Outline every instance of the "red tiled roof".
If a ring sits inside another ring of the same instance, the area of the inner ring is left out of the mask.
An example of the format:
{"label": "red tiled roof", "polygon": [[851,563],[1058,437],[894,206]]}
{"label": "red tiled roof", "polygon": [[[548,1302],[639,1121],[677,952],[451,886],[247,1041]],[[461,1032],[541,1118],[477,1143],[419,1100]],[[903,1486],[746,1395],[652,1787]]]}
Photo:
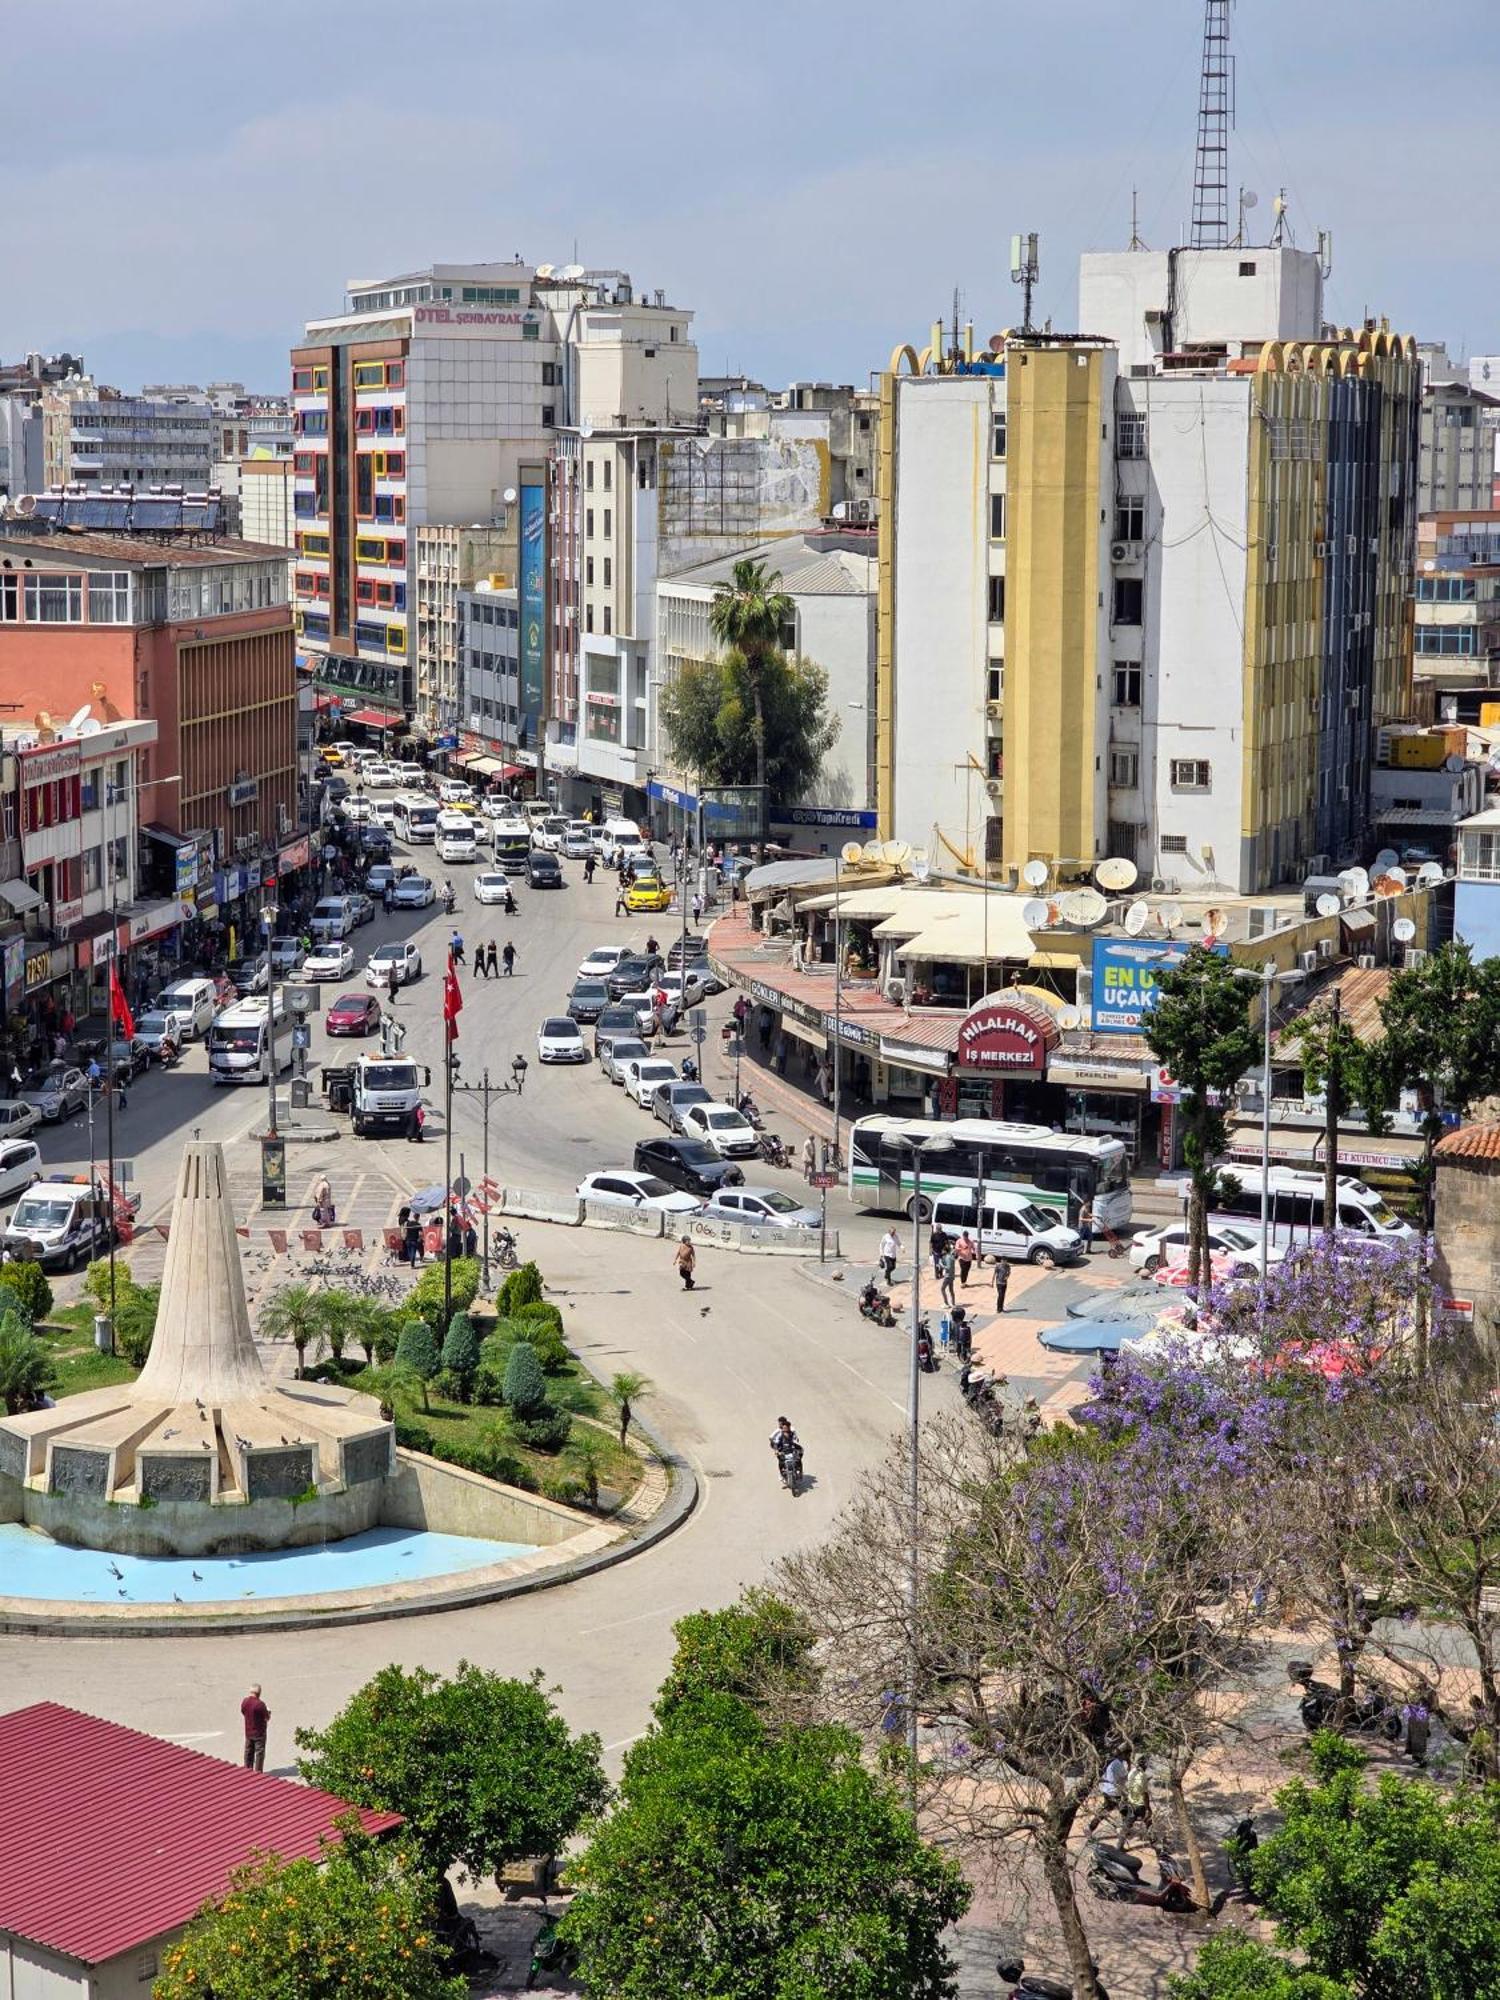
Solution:
{"label": "red tiled roof", "polygon": [[[349,1806],[325,1792],[250,1771],[52,1702],[42,1702],[0,1717],[0,1929],[89,1965],[99,1964],[174,1930],[227,1886],[232,1871],[261,1849],[288,1859],[317,1856],[321,1840]],[[401,1824],[398,1814],[359,1810],[366,1831],[380,1833]]]}
{"label": "red tiled roof", "polygon": [[[708,939],[710,953],[735,980],[747,986],[756,983],[819,1012],[830,1025],[836,1008],[832,965],[813,972],[791,967],[783,953],[769,954],[765,935],[752,927],[738,905],[729,914],[714,921]],[[841,1015],[893,1040],[936,1050],[954,1050],[965,1013],[963,1009],[911,1013],[886,999],[877,981],[844,979],[838,1003]]]}
{"label": "red tiled roof", "polygon": [[1469,1125],[1448,1134],[1437,1143],[1434,1152],[1436,1159],[1479,1159],[1500,1161],[1500,1123]]}

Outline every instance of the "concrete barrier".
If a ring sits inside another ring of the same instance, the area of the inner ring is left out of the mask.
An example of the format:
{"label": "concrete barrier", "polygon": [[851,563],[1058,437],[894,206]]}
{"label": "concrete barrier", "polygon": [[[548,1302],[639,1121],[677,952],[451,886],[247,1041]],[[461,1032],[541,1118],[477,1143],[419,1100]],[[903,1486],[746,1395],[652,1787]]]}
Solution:
{"label": "concrete barrier", "polygon": [[502,1211],[506,1216],[576,1226],[582,1219],[582,1205],[576,1196],[544,1191],[508,1188],[503,1191]]}
{"label": "concrete barrier", "polygon": [[[505,1188],[499,1209],[507,1217],[635,1234],[652,1239],[689,1234],[700,1246],[749,1254],[798,1258],[817,1258],[820,1245],[820,1231],[746,1225],[725,1217],[685,1216],[528,1190]],[[827,1255],[834,1259],[841,1255],[837,1229],[829,1228],[826,1239]]]}
{"label": "concrete barrier", "polygon": [[606,1201],[584,1198],[581,1204],[583,1225],[660,1239],[665,1232],[664,1225],[668,1220],[675,1221],[676,1217],[668,1218],[658,1209],[628,1207]]}
{"label": "concrete barrier", "polygon": [[[751,1254],[805,1258],[819,1256],[820,1231],[744,1224],[719,1216],[686,1217],[683,1228],[674,1228],[673,1234],[688,1233],[694,1242],[703,1246]],[[829,1229],[826,1239],[827,1251],[832,1258],[840,1255],[837,1230]]]}

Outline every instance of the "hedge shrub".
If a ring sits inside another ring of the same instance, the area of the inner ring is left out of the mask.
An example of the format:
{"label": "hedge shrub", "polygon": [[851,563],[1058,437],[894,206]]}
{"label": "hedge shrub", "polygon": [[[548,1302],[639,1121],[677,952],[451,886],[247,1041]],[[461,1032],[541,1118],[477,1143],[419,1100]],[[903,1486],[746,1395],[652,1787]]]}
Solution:
{"label": "hedge shrub", "polygon": [[514,1410],[508,1413],[508,1430],[517,1441],[534,1450],[549,1453],[560,1453],[570,1441],[573,1420],[570,1413],[545,1400],[530,1413],[524,1415]]}
{"label": "hedge shrub", "polygon": [[508,1316],[524,1305],[543,1302],[543,1285],[539,1269],[534,1261],[528,1261],[506,1277],[497,1298],[498,1310],[501,1316]]}
{"label": "hedge shrub", "polygon": [[[424,1268],[406,1299],[404,1310],[423,1319],[438,1337],[444,1330],[444,1261],[439,1257]],[[478,1258],[457,1258],[451,1263],[451,1295],[453,1311],[466,1311],[478,1295],[480,1266]]]}
{"label": "hedge shrub", "polygon": [[545,1381],[539,1357],[528,1342],[516,1342],[511,1348],[506,1360],[503,1382],[504,1403],[516,1416],[526,1418],[540,1410],[547,1402]]}
{"label": "hedge shrub", "polygon": [[49,1318],[54,1303],[52,1290],[39,1264],[31,1261],[16,1261],[3,1266],[3,1285],[14,1297],[32,1326]]}

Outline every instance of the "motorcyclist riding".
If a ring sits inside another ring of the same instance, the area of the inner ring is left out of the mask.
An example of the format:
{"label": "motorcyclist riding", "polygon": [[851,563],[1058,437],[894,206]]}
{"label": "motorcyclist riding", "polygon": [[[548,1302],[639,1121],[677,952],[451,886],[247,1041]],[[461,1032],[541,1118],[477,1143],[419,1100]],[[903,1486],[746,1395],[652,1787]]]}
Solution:
{"label": "motorcyclist riding", "polygon": [[770,1445],[777,1459],[783,1481],[793,1489],[802,1472],[802,1445],[788,1418],[783,1415],[778,1418],[776,1428],[770,1436]]}

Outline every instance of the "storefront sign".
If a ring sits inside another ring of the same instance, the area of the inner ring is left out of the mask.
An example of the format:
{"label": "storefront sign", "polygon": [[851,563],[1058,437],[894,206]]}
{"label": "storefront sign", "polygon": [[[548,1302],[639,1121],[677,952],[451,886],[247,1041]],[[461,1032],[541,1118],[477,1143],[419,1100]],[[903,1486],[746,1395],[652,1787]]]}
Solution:
{"label": "storefront sign", "polygon": [[303,836],[282,847],[279,852],[279,866],[282,873],[306,867],[310,857],[310,841],[308,836]]}
{"label": "storefront sign", "polygon": [[1472,1324],[1475,1317],[1475,1304],[1472,1299],[1456,1297],[1439,1297],[1435,1302],[1438,1316],[1441,1320],[1463,1324]]}
{"label": "storefront sign", "polygon": [[1150,943],[1096,938],[1092,946],[1092,1023],[1095,1034],[1138,1034],[1145,1018],[1157,1006],[1159,977],[1163,971],[1181,963],[1193,947],[1185,943],[1164,941]]}
{"label": "storefront sign", "polygon": [[697,811],[698,801],[696,796],[662,781],[653,779],[648,781],[647,788],[648,797],[686,812]]}
{"label": "storefront sign", "polygon": [[259,780],[254,778],[246,778],[232,783],[226,787],[226,802],[232,808],[255,802],[259,796]]}
{"label": "storefront sign", "polygon": [[873,831],[877,825],[877,814],[872,810],[807,805],[789,806],[772,804],[769,817],[773,823],[797,826],[815,826],[867,831]]}
{"label": "storefront sign", "polygon": [[4,982],[7,994],[15,993],[21,987],[24,975],[25,941],[23,937],[16,937],[6,941],[4,948]]}
{"label": "storefront sign", "polygon": [[420,326],[482,325],[491,326],[520,326],[525,316],[520,310],[508,311],[457,309],[446,306],[418,306],[414,313],[414,322]]}
{"label": "storefront sign", "polygon": [[880,1054],[883,1061],[895,1066],[925,1071],[942,1076],[947,1074],[952,1058],[952,1051],[905,1043],[883,1035],[880,1040]]}
{"label": "storefront sign", "polygon": [[195,841],[184,841],[175,850],[175,882],[179,900],[190,900],[196,890],[198,870],[198,849]]}
{"label": "storefront sign", "polygon": [[71,968],[72,957],[71,946],[45,949],[26,958],[24,970],[24,986],[28,993],[39,989],[57,978],[65,976]]}
{"label": "storefront sign", "polygon": [[83,921],[83,903],[81,899],[66,901],[55,901],[53,907],[53,917],[55,926],[61,930]]}
{"label": "storefront sign", "polygon": [[81,745],[76,741],[43,746],[18,752],[19,775],[22,786],[27,788],[81,775]]}
{"label": "storefront sign", "polygon": [[1047,1068],[1048,1081],[1076,1088],[1093,1088],[1116,1092],[1146,1092],[1149,1085],[1149,1074],[1140,1067],[1053,1060]]}
{"label": "storefront sign", "polygon": [[546,529],[546,488],[537,477],[521,484],[519,521],[520,559],[518,592],[519,638],[519,706],[529,736],[539,734],[545,705]]}
{"label": "storefront sign", "polygon": [[843,1043],[858,1047],[878,1048],[880,1038],[876,1031],[846,1016],[840,1016],[836,1024],[834,1015],[830,1013],[821,1017],[824,1026],[831,1035],[837,1025],[837,1038]]}
{"label": "storefront sign", "polygon": [[1024,999],[1012,1000],[985,1001],[965,1018],[958,1035],[957,1062],[960,1068],[999,1071],[1009,1074],[1042,1076],[1051,1052],[1060,1044],[1060,1031],[1051,1016],[1032,1008]]}
{"label": "storefront sign", "polygon": [[1181,1087],[1166,1067],[1158,1067],[1150,1074],[1150,1096],[1153,1103],[1176,1106],[1181,1100]]}

